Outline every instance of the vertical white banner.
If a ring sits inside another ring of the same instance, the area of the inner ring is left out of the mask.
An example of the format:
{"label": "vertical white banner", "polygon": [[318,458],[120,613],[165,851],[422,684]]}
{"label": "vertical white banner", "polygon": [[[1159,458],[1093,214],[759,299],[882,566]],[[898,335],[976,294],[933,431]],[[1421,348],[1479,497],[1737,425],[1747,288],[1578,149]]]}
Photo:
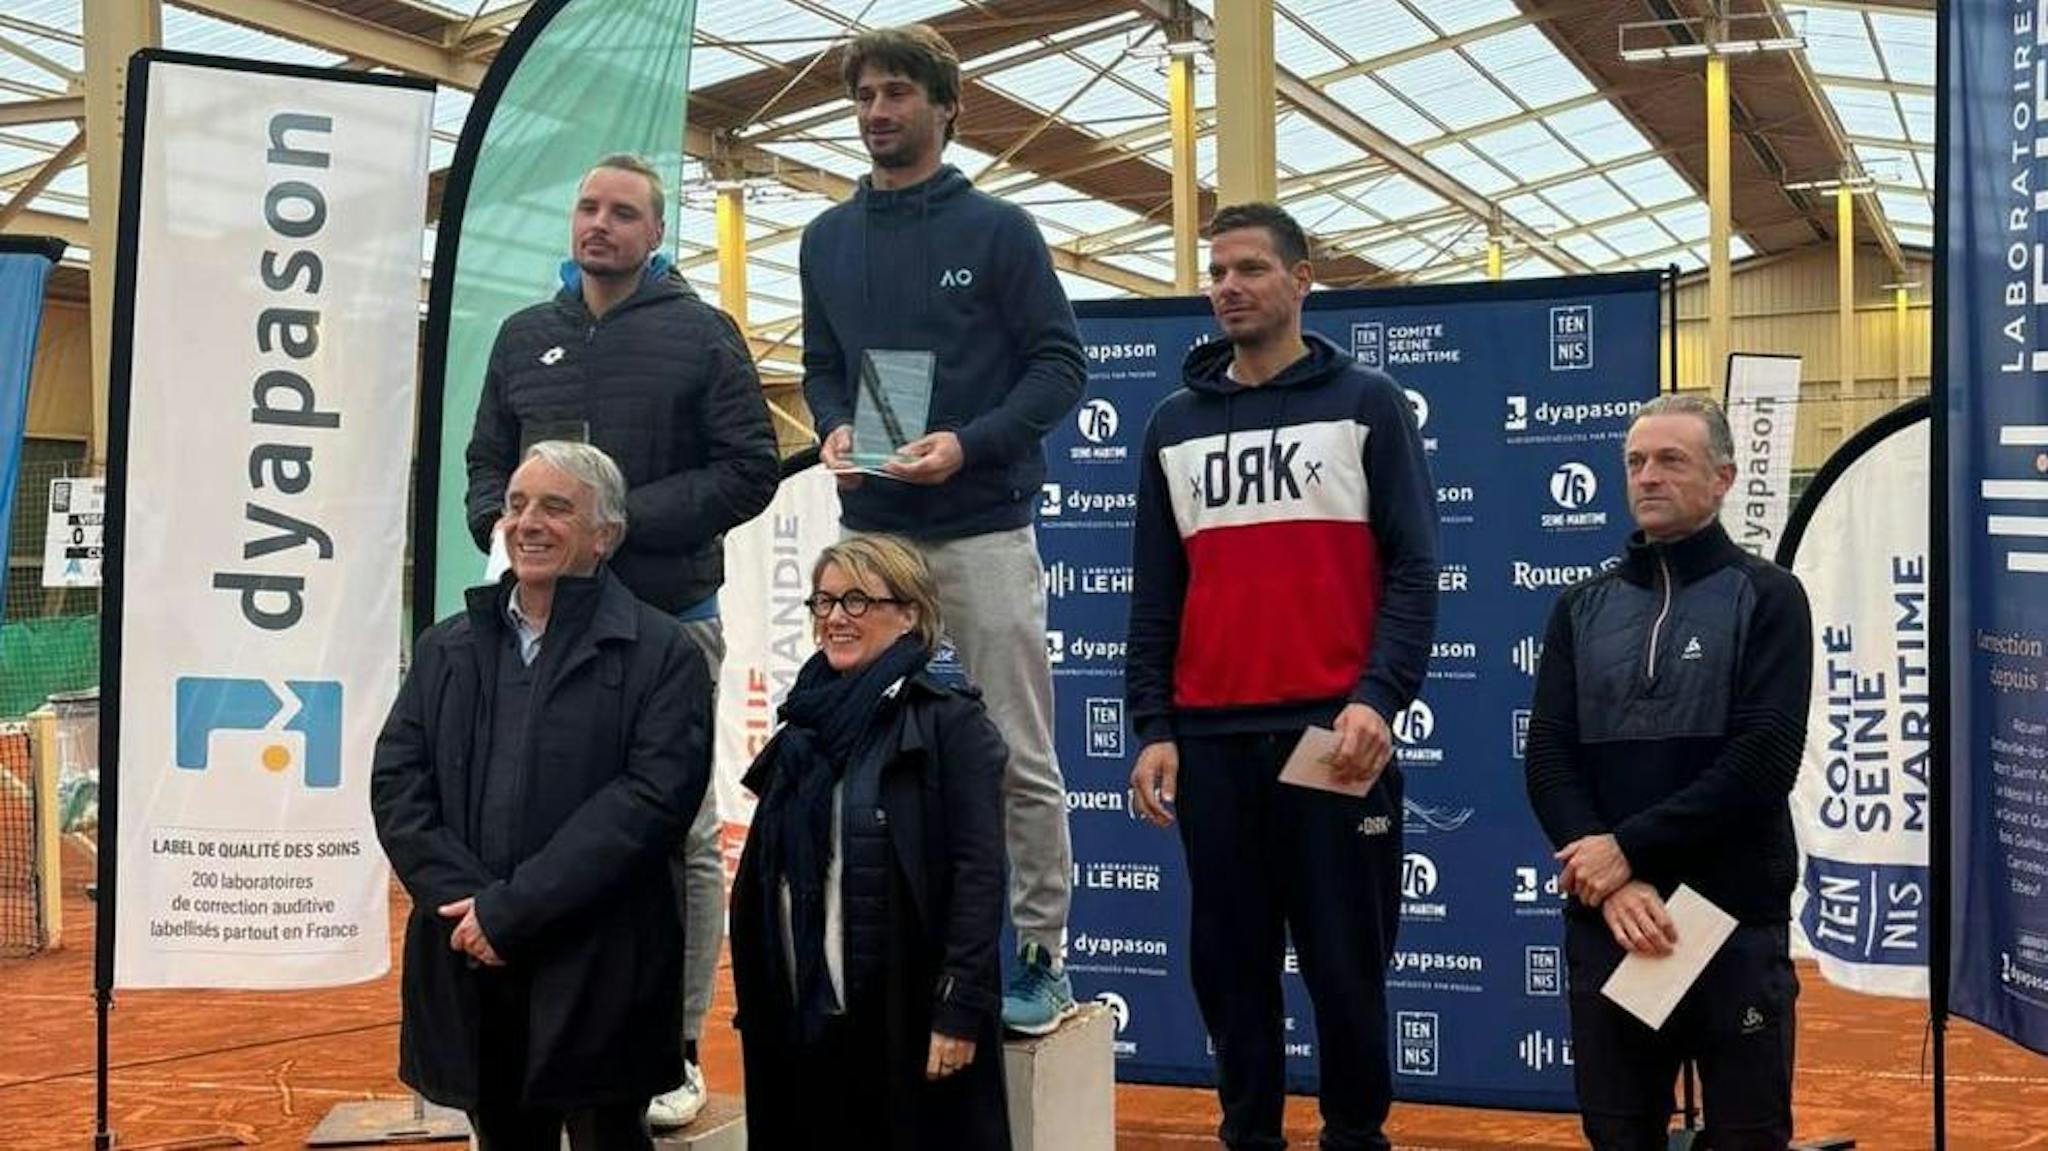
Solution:
{"label": "vertical white banner", "polygon": [[839,500],[833,475],[816,466],[784,479],[766,512],[725,535],[726,581],[719,594],[727,651],[720,678],[715,743],[714,787],[723,826],[722,840],[729,875],[736,865],[756,800],[739,782],[776,727],[776,713],[803,664],[815,650],[810,619],[802,602],[811,592],[811,569],[822,549],[840,538]]}
{"label": "vertical white banner", "polygon": [[1723,505],[1722,524],[1734,541],[1745,550],[1767,559],[1776,553],[1791,507],[1791,479],[1802,365],[1800,357],[1741,354],[1729,355],[1725,407],[1733,435],[1736,480]]}
{"label": "vertical white banner", "polygon": [[120,551],[118,711],[119,782],[115,982],[122,987],[312,987],[372,979],[388,969],[388,871],[369,815],[368,782],[374,740],[397,688],[408,479],[415,406],[421,248],[433,90],[418,83],[160,54],[146,58],[142,122],[131,114],[127,147],[140,153],[122,252],[134,270],[130,347]]}
{"label": "vertical white banner", "polygon": [[1902,997],[1925,997],[1931,931],[1929,845],[1932,742],[1930,678],[1929,431],[1924,401],[1910,422],[1895,413],[1858,436],[1831,458],[1803,503],[1791,567],[1809,593],[1814,629],[1814,667],[1806,746],[1791,803],[1801,871],[1792,902],[1794,953],[1814,957],[1827,981],[1852,990]]}

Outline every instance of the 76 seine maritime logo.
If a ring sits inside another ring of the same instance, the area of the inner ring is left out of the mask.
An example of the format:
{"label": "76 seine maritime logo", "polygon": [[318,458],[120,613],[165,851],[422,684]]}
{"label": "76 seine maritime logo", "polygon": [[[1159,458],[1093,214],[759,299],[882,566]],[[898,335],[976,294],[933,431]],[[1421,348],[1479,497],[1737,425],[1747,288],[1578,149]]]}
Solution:
{"label": "76 seine maritime logo", "polygon": [[[341,785],[340,750],[342,684],[324,680],[285,680],[283,697],[266,681],[246,678],[187,676],[176,679],[174,718],[177,768],[200,772],[208,767],[209,738],[214,731],[261,731],[274,737],[293,731],[303,737],[303,782],[310,789],[336,788]],[[294,757],[290,742],[278,737],[263,747],[257,763],[269,773],[280,774],[292,768]],[[281,727],[273,726],[291,704],[296,709]]]}

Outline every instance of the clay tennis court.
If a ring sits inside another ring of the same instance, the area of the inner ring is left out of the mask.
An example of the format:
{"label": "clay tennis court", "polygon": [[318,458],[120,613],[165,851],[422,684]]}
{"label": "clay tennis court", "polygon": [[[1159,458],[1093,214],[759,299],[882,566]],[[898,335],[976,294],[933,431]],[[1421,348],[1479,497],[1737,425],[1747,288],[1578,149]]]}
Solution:
{"label": "clay tennis court", "polygon": [[[398,1029],[396,972],[370,985],[303,993],[135,992],[120,994],[112,1022],[111,1103],[113,1126],[124,1151],[237,1147],[296,1147],[335,1103],[406,1095],[393,1073]],[[84,894],[93,861],[84,846],[66,841],[64,946],[33,958],[0,961],[0,1146],[12,1150],[90,1147],[93,1109],[92,906]],[[1799,1137],[1839,1134],[1856,1137],[1859,1148],[1888,1150],[1931,1147],[1931,1094],[1922,1006],[1855,995],[1830,988],[1804,966],[1797,1079]],[[1950,1036],[1950,1146],[1962,1150],[2048,1147],[2048,1061],[1966,1023],[1956,1023]],[[1581,1148],[1574,1118],[1397,1104],[1390,1131],[1399,1147],[1482,1151]],[[1214,1146],[1215,1103],[1206,1091],[1126,1086],[1117,1090],[1119,1151],[1163,1151]],[[724,1027],[709,1034],[702,1048],[707,1074],[718,1091],[739,1086],[737,1039]],[[1288,1134],[1301,1145],[1314,1146],[1314,1102],[1296,1098],[1289,1103]],[[715,1018],[729,1018],[730,980],[722,969]],[[393,888],[394,944],[404,916],[405,895]]]}

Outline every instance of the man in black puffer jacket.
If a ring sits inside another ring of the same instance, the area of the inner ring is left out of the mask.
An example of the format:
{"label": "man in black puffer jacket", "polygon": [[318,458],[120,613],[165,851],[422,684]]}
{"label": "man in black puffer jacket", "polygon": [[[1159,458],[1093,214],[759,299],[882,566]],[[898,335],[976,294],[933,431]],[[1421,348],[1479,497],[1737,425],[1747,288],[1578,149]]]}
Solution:
{"label": "man in black puffer jacket", "polygon": [[[633,530],[607,565],[637,598],[678,619],[709,664],[713,697],[725,651],[717,595],[723,580],[722,534],[759,514],[773,497],[780,471],[776,439],[747,344],[730,316],[699,300],[661,255],[664,195],[658,174],[636,156],[610,156],[584,176],[571,216],[572,258],[563,265],[563,289],[551,300],[520,311],[504,321],[492,352],[468,452],[468,524],[479,546],[488,551],[508,477],[527,446],[548,439],[589,442],[613,457],[625,475]],[[655,1100],[650,1121],[664,1129],[689,1123],[705,1098],[694,1051],[710,1002],[723,926],[724,892],[715,797],[708,796],[675,854],[677,888],[686,925],[683,1037],[688,1061],[681,1086]]]}
{"label": "man in black puffer jacket", "polygon": [[[1552,610],[1539,670],[1526,750],[1528,796],[1563,866],[1558,883],[1572,898],[1565,921],[1577,1094],[1585,1133],[1597,1151],[1647,1151],[1664,1148],[1678,1063],[1696,1060],[1704,1089],[1707,1128],[1700,1142],[1721,1151],[1784,1151],[1792,1131],[1791,1088],[1797,981],[1788,955],[1788,919],[1796,856],[1787,799],[1801,765],[1812,672],[1812,629],[1806,594],[1793,574],[1739,550],[1719,524],[1719,507],[1735,476],[1727,418],[1710,399],[1672,394],[1643,406],[1630,426],[1625,449],[1630,507],[1638,529],[1618,566],[1567,589]],[[1666,955],[1677,937],[1663,903],[1683,883],[1734,917],[1739,924],[1662,1027],[1655,1032],[1600,993],[1623,954]]]}

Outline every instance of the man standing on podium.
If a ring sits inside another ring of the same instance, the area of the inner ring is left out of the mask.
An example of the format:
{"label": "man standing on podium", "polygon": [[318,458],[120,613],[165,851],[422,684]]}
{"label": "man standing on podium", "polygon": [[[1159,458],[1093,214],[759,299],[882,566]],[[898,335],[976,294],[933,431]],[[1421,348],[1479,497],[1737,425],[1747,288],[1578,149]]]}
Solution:
{"label": "man standing on podium", "polygon": [[[1391,763],[1390,723],[1411,703],[1425,673],[1436,619],[1435,495],[1413,409],[1386,374],[1360,367],[1327,339],[1302,333],[1301,309],[1314,277],[1304,233],[1286,211],[1267,203],[1221,209],[1212,222],[1209,297],[1224,338],[1196,346],[1184,362],[1185,386],[1158,405],[1146,431],[1136,515],[1126,677],[1128,710],[1142,748],[1131,778],[1136,813],[1159,826],[1179,822],[1191,889],[1190,967],[1201,1015],[1214,1044],[1223,1117],[1218,1135],[1232,1151],[1281,1147],[1285,1075],[1281,970],[1290,934],[1316,1014],[1323,1149],[1388,1149],[1382,1127],[1392,1102],[1384,980],[1397,929],[1402,832],[1401,773]],[[1330,791],[1281,782],[1282,765],[1313,736],[1331,743],[1314,757]]]}
{"label": "man standing on podium", "polygon": [[[932,571],[948,636],[1010,751],[1004,779],[1005,843],[1010,871],[1010,917],[1019,950],[1006,978],[1001,1016],[1007,1029],[1032,1036],[1051,1033],[1076,1006],[1062,960],[1072,870],[1066,795],[1053,744],[1051,668],[1045,639],[1046,599],[1033,519],[1046,473],[1042,440],[1073,409],[1086,380],[1086,366],[1073,315],[1037,226],[1025,211],[981,192],[941,155],[960,113],[960,63],[948,43],[928,26],[863,31],[844,47],[842,74],[872,166],[851,199],[824,212],[804,232],[799,260],[803,304],[804,392],[821,438],[820,461],[839,475],[843,525],[848,531],[897,534],[916,541]],[[927,364],[929,416],[874,477],[852,473],[857,385],[866,367]]]}

